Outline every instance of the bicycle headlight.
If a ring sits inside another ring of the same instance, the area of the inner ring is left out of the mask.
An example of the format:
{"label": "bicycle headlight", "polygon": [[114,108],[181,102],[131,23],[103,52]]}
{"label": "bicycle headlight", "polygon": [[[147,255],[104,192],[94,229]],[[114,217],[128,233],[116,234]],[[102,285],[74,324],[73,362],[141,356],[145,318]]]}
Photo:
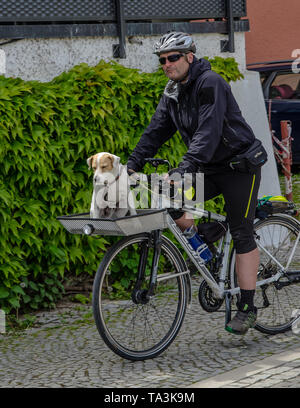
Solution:
{"label": "bicycle headlight", "polygon": [[83,229],[83,233],[86,235],[91,235],[93,233],[94,229],[94,228],[91,224],[87,224],[85,225],[84,225],[82,229]]}

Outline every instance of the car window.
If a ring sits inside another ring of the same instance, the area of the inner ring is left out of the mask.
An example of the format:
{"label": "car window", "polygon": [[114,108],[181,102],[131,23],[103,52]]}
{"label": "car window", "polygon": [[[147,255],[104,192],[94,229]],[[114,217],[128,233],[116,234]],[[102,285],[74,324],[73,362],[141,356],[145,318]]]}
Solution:
{"label": "car window", "polygon": [[263,85],[267,77],[268,76],[264,73],[260,73],[260,77],[261,85]]}
{"label": "car window", "polygon": [[300,74],[289,72],[284,72],[282,73],[277,73],[275,78],[270,87],[269,96],[270,99],[300,99]]}

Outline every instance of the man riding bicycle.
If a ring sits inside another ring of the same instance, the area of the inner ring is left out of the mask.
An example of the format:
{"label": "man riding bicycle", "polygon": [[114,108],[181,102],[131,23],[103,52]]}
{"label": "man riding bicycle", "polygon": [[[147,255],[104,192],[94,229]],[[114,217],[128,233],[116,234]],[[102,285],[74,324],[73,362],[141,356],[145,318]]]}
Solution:
{"label": "man riding bicycle", "polygon": [[[195,58],[196,47],[191,36],[180,32],[169,32],[161,37],[155,45],[155,52],[169,81],[149,125],[144,132],[128,160],[127,166],[129,174],[134,172],[141,171],[145,163],[144,158],[154,157],[160,147],[178,131],[187,147],[187,151],[176,169],[170,170],[169,175],[202,172],[204,173],[204,201],[208,200],[220,194],[224,196],[227,218],[236,253],[236,268],[241,295],[237,313],[227,325],[225,330],[237,334],[245,334],[249,328],[255,325],[257,310],[253,303],[259,262],[259,253],[254,239],[253,226],[257,197],[261,176],[260,167],[249,170],[238,171],[230,165],[234,157],[248,150],[256,140],[252,130],[243,117],[229,85],[221,76],[212,71],[209,61]],[[179,228],[184,231],[195,223],[182,210],[173,210],[171,214]]]}

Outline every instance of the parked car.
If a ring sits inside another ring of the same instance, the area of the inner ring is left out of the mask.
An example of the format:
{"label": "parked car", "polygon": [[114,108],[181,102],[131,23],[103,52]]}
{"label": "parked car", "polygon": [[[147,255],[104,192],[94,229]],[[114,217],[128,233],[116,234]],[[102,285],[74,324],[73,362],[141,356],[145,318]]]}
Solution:
{"label": "parked car", "polygon": [[293,72],[292,66],[293,60],[284,61],[277,61],[265,62],[247,65],[247,69],[259,72],[261,80],[263,93],[265,100],[267,114],[271,124],[271,128],[275,131],[275,136],[281,140],[281,134],[280,121],[285,120],[291,121],[292,131],[292,160],[293,164],[300,165],[300,73]]}

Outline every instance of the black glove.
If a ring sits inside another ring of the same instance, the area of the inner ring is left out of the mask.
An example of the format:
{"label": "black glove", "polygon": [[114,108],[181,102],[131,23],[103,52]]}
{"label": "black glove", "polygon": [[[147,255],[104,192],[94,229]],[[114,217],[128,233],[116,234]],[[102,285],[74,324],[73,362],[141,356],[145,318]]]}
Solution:
{"label": "black glove", "polygon": [[134,172],[135,174],[135,170],[131,169],[127,167],[127,173],[129,176],[133,174]]}
{"label": "black glove", "polygon": [[127,173],[129,177],[130,183],[133,188],[138,187],[140,183],[140,177],[138,173],[134,170],[127,167]]}
{"label": "black glove", "polygon": [[178,168],[171,169],[168,173],[169,177],[170,176],[174,174],[178,174],[182,176],[180,177],[183,177],[183,175],[185,172],[186,171],[182,168],[178,167]]}

